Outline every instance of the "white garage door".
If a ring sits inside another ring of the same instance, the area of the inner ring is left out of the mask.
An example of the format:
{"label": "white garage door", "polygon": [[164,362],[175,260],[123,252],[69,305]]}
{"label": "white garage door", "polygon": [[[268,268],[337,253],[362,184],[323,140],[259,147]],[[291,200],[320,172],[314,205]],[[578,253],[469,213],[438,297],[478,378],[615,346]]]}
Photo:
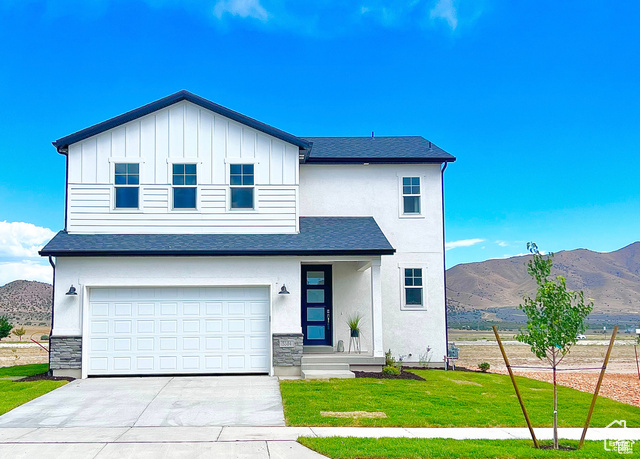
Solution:
{"label": "white garage door", "polygon": [[95,288],[90,290],[89,309],[87,366],[89,375],[223,373],[265,373],[269,371],[269,294],[266,288]]}

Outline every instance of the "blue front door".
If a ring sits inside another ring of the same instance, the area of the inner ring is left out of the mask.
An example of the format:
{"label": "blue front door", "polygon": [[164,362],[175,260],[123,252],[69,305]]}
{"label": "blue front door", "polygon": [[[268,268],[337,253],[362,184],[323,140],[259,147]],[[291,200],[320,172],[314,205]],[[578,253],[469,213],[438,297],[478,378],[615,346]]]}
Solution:
{"label": "blue front door", "polygon": [[302,317],[302,324],[304,337],[303,342],[304,345],[332,345],[332,330],[331,326],[332,304],[332,287],[331,265],[302,265],[302,303],[301,307]]}

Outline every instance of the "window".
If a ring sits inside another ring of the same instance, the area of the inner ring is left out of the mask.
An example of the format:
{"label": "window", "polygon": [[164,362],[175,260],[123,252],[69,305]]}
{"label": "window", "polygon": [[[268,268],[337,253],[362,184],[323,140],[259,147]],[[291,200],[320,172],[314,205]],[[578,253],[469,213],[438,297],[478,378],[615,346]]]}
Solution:
{"label": "window", "polygon": [[115,163],[115,209],[139,208],[139,164],[135,163]]}
{"label": "window", "polygon": [[421,211],[420,206],[420,177],[403,177],[402,182],[403,212],[405,214],[420,214]]}
{"label": "window", "polygon": [[418,307],[423,305],[423,291],[422,268],[404,268],[404,276],[405,304],[408,307]]}
{"label": "window", "polygon": [[230,171],[231,199],[231,209],[254,209],[254,164],[230,164]]}
{"label": "window", "polygon": [[173,164],[173,178],[172,182],[173,186],[173,209],[196,209],[196,197],[197,171],[196,164]]}

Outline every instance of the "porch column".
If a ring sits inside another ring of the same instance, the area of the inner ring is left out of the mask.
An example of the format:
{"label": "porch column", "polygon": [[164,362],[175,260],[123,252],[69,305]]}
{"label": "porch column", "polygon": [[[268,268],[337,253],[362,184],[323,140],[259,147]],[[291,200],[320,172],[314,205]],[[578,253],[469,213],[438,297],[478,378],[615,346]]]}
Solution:
{"label": "porch column", "polygon": [[381,277],[381,261],[379,260],[372,260],[371,267],[371,305],[373,353],[373,357],[380,357],[384,356],[382,326],[382,300]]}

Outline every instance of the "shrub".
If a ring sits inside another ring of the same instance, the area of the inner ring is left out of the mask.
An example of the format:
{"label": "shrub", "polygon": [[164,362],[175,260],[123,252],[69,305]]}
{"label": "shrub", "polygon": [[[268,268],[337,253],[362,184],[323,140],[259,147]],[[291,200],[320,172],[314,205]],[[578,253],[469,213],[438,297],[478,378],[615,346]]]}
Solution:
{"label": "shrub", "polygon": [[486,373],[490,368],[490,364],[487,362],[483,362],[478,364],[478,368],[484,373]]}
{"label": "shrub", "polygon": [[392,355],[390,348],[385,354],[385,366],[396,366],[396,360]]}
{"label": "shrub", "polygon": [[0,316],[0,339],[4,338],[9,336],[11,331],[13,327],[13,324],[11,324],[8,317],[6,316]]}
{"label": "shrub", "polygon": [[392,375],[400,375],[400,369],[395,366],[391,365],[385,365],[387,366],[383,367],[382,372],[383,374]]}
{"label": "shrub", "polygon": [[48,341],[49,339],[49,335],[43,335],[40,337],[41,341]]}

